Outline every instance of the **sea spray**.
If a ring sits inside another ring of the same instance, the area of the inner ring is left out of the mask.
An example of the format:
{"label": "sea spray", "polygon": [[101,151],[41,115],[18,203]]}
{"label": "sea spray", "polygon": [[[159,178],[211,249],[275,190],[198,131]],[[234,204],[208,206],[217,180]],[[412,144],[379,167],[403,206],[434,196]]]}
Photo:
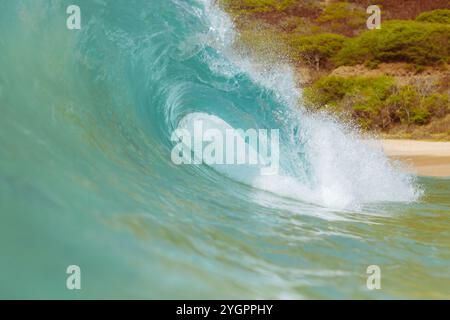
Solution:
{"label": "sea spray", "polygon": [[282,129],[282,142],[284,146],[280,154],[283,172],[277,182],[272,178],[268,181],[258,177],[251,183],[255,186],[285,195],[328,206],[340,208],[357,208],[366,203],[385,201],[402,201],[409,202],[417,200],[421,194],[420,187],[415,186],[414,176],[401,172],[399,164],[389,161],[382,151],[369,146],[349,124],[342,124],[330,115],[309,113],[301,103],[301,89],[297,87],[291,68],[287,65],[265,65],[250,56],[242,56],[235,44],[238,38],[231,19],[211,1],[200,1],[204,4],[206,19],[210,25],[208,43],[220,53],[219,57],[207,60],[213,72],[220,72],[227,77],[242,73],[251,77],[254,83],[273,93],[274,98],[280,102],[273,106],[272,115],[278,119],[277,123]]}

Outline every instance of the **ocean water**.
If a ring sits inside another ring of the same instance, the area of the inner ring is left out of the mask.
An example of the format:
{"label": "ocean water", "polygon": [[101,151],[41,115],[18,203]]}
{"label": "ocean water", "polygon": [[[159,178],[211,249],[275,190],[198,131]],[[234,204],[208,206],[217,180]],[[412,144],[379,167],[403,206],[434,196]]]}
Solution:
{"label": "ocean water", "polygon": [[[82,30],[66,29],[66,9],[73,1],[57,0],[1,0],[0,9],[0,298],[57,298],[70,299],[115,298],[138,299],[177,298],[211,298],[330,299],[450,298],[450,179],[422,178],[402,173],[401,164],[389,161],[379,149],[369,146],[355,130],[326,115],[309,113],[301,106],[301,95],[288,66],[262,63],[250,55],[235,49],[237,34],[230,18],[210,0],[80,0]],[[198,119],[214,124],[220,121],[234,128],[275,128],[280,130],[280,170],[277,176],[262,176],[238,167],[223,170],[205,165],[175,165],[171,160],[171,134],[181,124]],[[67,266],[76,264],[81,270],[82,290],[67,290]],[[381,268],[381,290],[369,290],[366,284],[370,264]]]}

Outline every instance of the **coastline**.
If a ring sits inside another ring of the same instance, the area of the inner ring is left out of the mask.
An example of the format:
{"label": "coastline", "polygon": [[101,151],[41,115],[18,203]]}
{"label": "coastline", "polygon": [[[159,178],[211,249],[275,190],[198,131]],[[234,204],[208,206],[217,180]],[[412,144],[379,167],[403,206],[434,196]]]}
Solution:
{"label": "coastline", "polygon": [[383,139],[381,142],[381,146],[385,154],[392,159],[399,160],[406,164],[405,170],[409,172],[413,172],[421,176],[440,177],[450,177],[450,142],[435,142],[427,141],[405,140]]}

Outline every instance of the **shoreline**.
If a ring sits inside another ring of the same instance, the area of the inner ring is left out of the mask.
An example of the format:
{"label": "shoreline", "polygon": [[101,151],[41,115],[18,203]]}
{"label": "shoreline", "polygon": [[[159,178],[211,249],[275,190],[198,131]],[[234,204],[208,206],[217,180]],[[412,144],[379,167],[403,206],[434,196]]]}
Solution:
{"label": "shoreline", "polygon": [[381,142],[381,147],[383,151],[389,158],[400,161],[406,164],[405,171],[415,173],[420,176],[439,177],[450,177],[450,142],[437,142],[414,140],[407,140],[383,139]]}

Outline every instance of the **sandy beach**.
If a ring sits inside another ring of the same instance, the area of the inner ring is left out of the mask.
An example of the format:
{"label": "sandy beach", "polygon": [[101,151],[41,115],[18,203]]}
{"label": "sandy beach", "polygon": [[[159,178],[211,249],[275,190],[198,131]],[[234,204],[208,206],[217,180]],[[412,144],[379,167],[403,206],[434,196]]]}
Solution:
{"label": "sandy beach", "polygon": [[406,170],[411,171],[423,176],[446,177],[450,177],[450,142],[436,142],[407,140],[393,140],[387,139],[382,141],[382,147],[385,154],[394,159],[400,160],[408,165]]}

